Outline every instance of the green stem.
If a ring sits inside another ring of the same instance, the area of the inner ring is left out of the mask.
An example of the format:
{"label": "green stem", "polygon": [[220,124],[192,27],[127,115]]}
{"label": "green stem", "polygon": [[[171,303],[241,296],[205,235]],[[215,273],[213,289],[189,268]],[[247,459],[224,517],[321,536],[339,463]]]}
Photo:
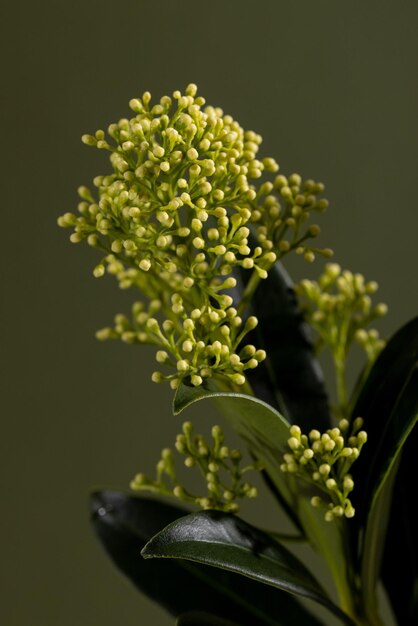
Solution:
{"label": "green stem", "polygon": [[351,394],[347,407],[347,411],[348,415],[351,415],[359,396],[365,382],[370,372],[373,365],[374,361],[369,359],[358,378],[355,384],[355,386]]}
{"label": "green stem", "polygon": [[244,291],[243,296],[238,306],[238,315],[241,315],[247,307],[253,296],[256,290],[261,279],[256,270],[254,270],[252,274],[250,279],[247,284]]}
{"label": "green stem", "polygon": [[349,540],[347,534],[343,531],[343,548],[345,556],[345,560],[347,567],[345,575],[336,580],[337,591],[340,602],[340,606],[353,620],[357,626],[385,626],[376,610],[371,611],[367,611],[362,600],[361,594],[357,591],[352,568],[350,564],[351,562],[351,553],[349,545]]}
{"label": "green stem", "polygon": [[337,397],[338,409],[339,417],[346,417],[347,407],[347,391],[345,375],[345,355],[340,351],[334,355],[334,359],[336,371],[336,377]]}

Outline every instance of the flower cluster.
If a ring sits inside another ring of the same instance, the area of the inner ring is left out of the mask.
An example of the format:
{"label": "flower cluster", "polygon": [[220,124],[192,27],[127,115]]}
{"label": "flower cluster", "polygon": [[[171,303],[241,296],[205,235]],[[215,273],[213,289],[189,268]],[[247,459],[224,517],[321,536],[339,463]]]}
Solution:
{"label": "flower cluster", "polygon": [[300,174],[293,174],[287,178],[283,175],[277,175],[273,182],[266,182],[260,187],[259,196],[265,195],[262,201],[252,212],[252,222],[255,222],[257,240],[264,248],[275,251],[279,259],[292,250],[298,254],[302,255],[307,262],[314,262],[316,253],[326,257],[331,257],[333,253],[332,249],[314,247],[305,243],[310,239],[318,236],[320,232],[319,226],[315,224],[305,227],[306,223],[309,219],[312,211],[317,212],[324,212],[328,206],[328,201],[324,198],[317,198],[324,190],[324,184],[310,180],[302,181]]}
{"label": "flower cluster", "polygon": [[360,380],[364,380],[379,353],[385,345],[376,329],[366,329],[371,322],[387,313],[387,306],[383,303],[372,305],[371,295],[379,288],[375,281],[366,282],[363,275],[346,270],[342,271],[338,264],[328,263],[318,281],[302,280],[296,287],[297,293],[301,296],[303,312],[307,320],[318,336],[316,344],[317,351],[325,347],[330,349],[335,365],[339,405],[335,408],[338,417],[346,417],[348,413],[348,398],[345,375],[346,362],[350,348],[355,341],[366,352],[367,361]]}
{"label": "flower cluster", "polygon": [[[158,328],[151,314],[146,321],[147,327],[143,328],[144,312],[134,318],[133,325],[116,323],[115,329],[99,332],[100,338],[113,337],[156,343],[173,356],[177,374],[170,378],[175,386],[186,376],[193,376],[193,384],[201,384],[211,366],[237,384],[246,382],[242,372],[245,367],[237,350],[237,337],[243,338],[241,314],[249,300],[247,292],[242,299],[243,305],[232,300],[236,282],[231,273],[238,267],[252,272],[255,279],[250,284],[253,291],[277,260],[293,250],[311,262],[317,252],[327,256],[332,252],[310,246],[308,240],[320,234],[318,225],[307,225],[311,212],[325,210],[328,201],[319,198],[324,185],[309,180],[304,183],[296,173],[287,178],[279,174],[273,181],[258,182],[264,173],[273,173],[280,169],[272,157],[258,158],[261,137],[252,131],[244,131],[238,123],[220,109],[205,105],[194,84],[189,84],[183,96],[178,90],[152,104],[149,92],[129,102],[135,116],[110,125],[107,134],[102,130],[82,137],[83,143],[109,151],[113,173],[94,178],[95,193],[86,187],[80,187],[79,216],[67,212],[57,220],[60,226],[74,228],[69,240],[75,243],[83,240],[103,252],[102,261],[93,269],[94,276],[101,278],[106,272],[116,277],[121,288],[137,287],[150,302],[160,302]],[[258,356],[250,355],[248,367],[256,366],[262,351],[255,351]],[[186,341],[186,349],[178,349]],[[154,380],[165,378],[155,375]],[[177,340],[170,338],[175,332]]]}
{"label": "flower cluster", "polygon": [[325,520],[330,521],[343,516],[350,518],[354,516],[355,511],[348,496],[354,487],[354,482],[349,472],[351,465],[359,457],[362,447],[367,440],[367,433],[361,429],[363,422],[362,418],[355,418],[351,430],[348,420],[344,419],[339,422],[339,428],[333,428],[322,434],[316,430],[312,430],[308,436],[301,433],[301,429],[295,425],[290,428],[291,436],[288,441],[290,451],[284,455],[284,462],[281,466],[282,471],[297,475],[301,478],[313,484],[325,493],[324,498],[314,495],[311,500],[312,507],[325,507]]}
{"label": "flower cluster", "polygon": [[304,313],[309,323],[319,334],[318,347],[325,345],[331,347],[333,352],[342,351],[346,354],[353,340],[357,341],[365,350],[369,359],[373,361],[385,344],[379,337],[378,331],[374,329],[366,330],[367,326],[376,318],[383,316],[387,313],[387,305],[382,303],[373,306],[370,295],[377,291],[379,285],[374,281],[366,282],[363,275],[341,270],[340,265],[333,263],[328,263],[318,281],[302,280],[296,287],[297,293],[303,297]]}
{"label": "flower cluster", "polygon": [[237,450],[230,450],[224,443],[224,434],[219,426],[213,426],[212,431],[213,444],[208,443],[202,435],[193,435],[191,422],[184,422],[182,429],[182,433],[177,436],[175,447],[180,454],[185,456],[184,464],[187,468],[198,467],[206,482],[207,494],[203,496],[195,496],[180,485],[176,473],[174,457],[172,451],[167,448],[162,451],[161,458],[157,465],[156,480],[151,480],[143,474],[138,474],[131,483],[131,489],[136,490],[146,490],[163,495],[173,496],[181,500],[198,506],[204,509],[216,509],[228,512],[238,512],[239,508],[237,501],[245,497],[252,498],[257,497],[257,489],[242,479],[248,471],[261,469],[258,465],[254,463],[241,468],[241,452]]}
{"label": "flower cluster", "polygon": [[[169,381],[174,390],[184,376],[189,377],[191,384],[195,386],[201,385],[204,379],[217,375],[227,376],[237,386],[245,383],[244,370],[255,368],[266,356],[265,351],[248,344],[240,348],[243,338],[257,326],[257,319],[252,315],[244,322],[233,307],[229,307],[225,316],[221,318],[215,310],[193,309],[188,317],[180,296],[173,296],[171,310],[176,317],[175,321],[167,319],[160,323],[154,315],[162,308],[161,300],[152,300],[146,312],[142,302],[133,303],[131,321],[123,314],[116,315],[114,327],[101,329],[96,334],[97,338],[104,339],[118,338],[127,343],[149,343],[160,347],[156,354],[157,363],[171,366],[171,373],[165,374],[156,370],[151,377],[154,382]],[[198,338],[202,335],[201,327],[206,329],[206,336],[212,338],[206,342]]]}

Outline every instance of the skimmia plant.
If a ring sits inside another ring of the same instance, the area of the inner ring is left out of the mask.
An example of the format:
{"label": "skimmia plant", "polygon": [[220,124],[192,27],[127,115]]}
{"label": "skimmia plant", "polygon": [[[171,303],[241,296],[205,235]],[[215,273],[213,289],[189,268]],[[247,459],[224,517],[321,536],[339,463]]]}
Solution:
{"label": "skimmia plant", "polygon": [[[114,275],[120,287],[137,293],[130,312],[117,314],[112,324],[96,333],[99,340],[118,339],[130,344],[153,344],[157,365],[151,380],[173,388],[173,412],[176,417],[197,401],[204,407],[210,399],[242,440],[242,450],[231,449],[219,425],[212,426],[210,438],[196,433],[191,423],[185,421],[172,449],[164,447],[153,478],[141,472],[130,481],[133,492],[151,492],[154,497],[111,491],[94,492],[92,499],[93,525],[109,556],[137,587],[176,617],[178,625],[318,625],[337,620],[348,625],[380,626],[387,623],[379,605],[377,590],[383,587],[397,625],[418,624],[418,560],[413,505],[418,463],[414,448],[418,441],[418,319],[410,321],[385,343],[371,324],[386,313],[387,306],[374,300],[377,284],[328,261],[317,281],[303,280],[294,286],[282,266],[293,252],[309,263],[333,253],[314,244],[320,230],[313,218],[327,208],[323,184],[294,174],[284,176],[273,158],[259,155],[261,136],[245,130],[229,115],[205,103],[193,84],[153,103],[149,92],[129,102],[133,115],[81,139],[84,143],[110,153],[110,171],[93,179],[93,189],[80,186],[78,214],[65,213],[57,222],[72,229],[71,242],[85,241],[100,252],[93,276]],[[294,534],[256,528],[239,517],[240,500],[258,496],[252,479],[257,471],[295,528]],[[291,550],[295,540],[306,542],[324,559],[335,588],[327,589]],[[335,370],[336,401],[330,404],[316,354],[322,350],[329,351]],[[354,345],[364,353],[364,366],[351,390],[347,383],[346,368]],[[181,481],[180,465],[200,474],[204,485],[197,494]],[[324,607],[316,613],[313,602]]]}

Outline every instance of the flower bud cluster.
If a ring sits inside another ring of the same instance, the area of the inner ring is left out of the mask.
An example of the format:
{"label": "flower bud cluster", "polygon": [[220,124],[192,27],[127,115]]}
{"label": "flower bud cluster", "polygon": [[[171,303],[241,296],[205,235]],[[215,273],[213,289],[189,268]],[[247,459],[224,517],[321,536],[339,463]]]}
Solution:
{"label": "flower bud cluster", "polygon": [[312,506],[325,508],[324,517],[326,521],[332,521],[336,518],[344,517],[349,518],[354,516],[355,510],[348,496],[354,487],[354,481],[349,471],[354,461],[359,457],[362,447],[367,440],[367,434],[364,430],[360,430],[363,424],[363,418],[356,418],[353,423],[351,429],[348,420],[344,419],[339,422],[339,427],[330,429],[322,434],[318,430],[313,430],[307,435],[302,434],[298,426],[291,426],[290,431],[291,436],[288,440],[289,451],[284,456],[284,461],[281,466],[282,471],[297,476],[314,485],[323,493],[323,497],[316,495],[311,498]]}
{"label": "flower bud cluster", "polygon": [[[177,91],[153,104],[149,91],[129,103],[134,115],[130,119],[124,118],[93,135],[82,135],[83,143],[109,152],[113,173],[93,178],[94,192],[84,186],[79,188],[78,214],[66,213],[58,219],[59,226],[73,228],[70,240],[75,243],[85,240],[104,254],[92,273],[98,278],[108,274],[115,276],[121,288],[136,287],[152,303],[161,301],[156,319],[153,312],[135,311],[132,322],[118,315],[114,328],[99,331],[99,338],[121,337],[124,341],[154,343],[171,355],[175,373],[170,376],[155,372],[153,380],[169,379],[174,387],[187,375],[196,386],[213,373],[227,375],[237,385],[245,383],[244,369],[256,366],[265,354],[249,345],[246,352],[240,351],[239,344],[248,330],[240,319],[260,279],[265,279],[276,260],[293,250],[312,261],[316,252],[327,255],[329,251],[308,247],[306,241],[319,233],[319,226],[305,227],[311,212],[325,210],[327,202],[318,198],[324,187],[312,181],[302,182],[299,175],[277,176],[274,182],[258,182],[263,174],[277,172],[279,168],[273,158],[258,158],[261,136],[245,129],[219,108],[206,106],[195,85],[190,83],[183,94]],[[251,281],[252,294],[246,293],[238,300],[232,274],[237,266],[250,271],[256,280]]]}
{"label": "flower bud cluster", "polygon": [[224,434],[219,426],[214,426],[211,431],[213,443],[208,442],[202,435],[194,435],[191,422],[184,422],[181,433],[177,437],[175,445],[177,452],[185,457],[184,464],[187,468],[198,468],[206,484],[206,493],[202,496],[193,495],[180,484],[177,476],[173,452],[167,448],[162,451],[161,458],[156,467],[156,479],[152,480],[143,474],[137,474],[131,483],[132,490],[147,490],[162,495],[170,495],[188,503],[196,505],[203,509],[215,509],[235,513],[239,511],[239,505],[237,501],[244,498],[253,498],[257,496],[257,488],[244,481],[244,475],[249,471],[262,469],[256,464],[240,467],[242,456],[240,450],[230,450],[224,443]]}
{"label": "flower bud cluster", "polygon": [[[109,151],[114,174],[96,177],[97,200],[87,187],[80,187],[79,217],[68,212],[59,219],[59,225],[74,227],[71,241],[76,242],[86,238],[117,256],[126,265],[146,272],[153,268],[157,271],[179,272],[194,279],[202,275],[206,281],[220,274],[228,274],[237,264],[264,273],[275,261],[274,254],[261,248],[251,249],[248,244],[248,226],[257,191],[250,181],[260,178],[263,172],[277,172],[278,166],[272,158],[257,159],[261,137],[252,131],[244,131],[236,121],[219,108],[207,106],[192,83],[183,95],[176,90],[172,98],[165,96],[152,106],[148,91],[140,98],[129,101],[135,116],[110,125],[107,138],[103,130],[82,137],[84,143]],[[196,262],[196,256],[204,259]],[[206,267],[202,273],[202,262]]]}
{"label": "flower bud cluster", "polygon": [[341,270],[338,264],[331,263],[326,265],[324,273],[320,277],[318,281],[302,280],[296,287],[297,293],[302,297],[305,316],[310,325],[316,330],[319,336],[318,346],[329,346],[334,353],[339,352],[345,357],[352,342],[356,341],[365,351],[369,361],[373,362],[385,344],[375,329],[366,330],[367,326],[375,319],[384,316],[387,312],[387,306],[382,303],[372,305],[371,295],[379,289],[375,281],[366,282],[363,275]]}
{"label": "flower bud cluster", "polygon": [[251,220],[256,226],[257,240],[263,248],[275,251],[279,259],[292,250],[298,254],[302,255],[306,261],[313,262],[317,254],[330,258],[333,253],[332,249],[315,247],[307,243],[310,239],[317,237],[320,233],[320,228],[317,224],[307,225],[312,212],[324,212],[327,208],[329,203],[326,199],[317,197],[324,191],[324,184],[310,180],[302,181],[301,176],[295,173],[288,177],[277,175],[273,182],[265,182],[259,189],[257,197],[258,203],[252,212]]}
{"label": "flower bud cluster", "polygon": [[234,307],[218,310],[211,307],[192,309],[190,316],[186,313],[183,300],[180,294],[174,294],[171,299],[172,319],[166,319],[161,322],[156,317],[162,308],[162,301],[157,299],[151,301],[147,311],[141,302],[133,303],[131,320],[123,315],[116,315],[114,327],[101,329],[96,335],[98,339],[113,339],[118,338],[127,343],[148,343],[157,346],[156,360],[159,364],[171,366],[171,372],[166,374],[159,371],[153,373],[152,378],[155,383],[168,380],[174,390],[185,377],[195,386],[201,385],[205,379],[215,376],[225,376],[235,385],[245,384],[245,370],[255,368],[266,356],[265,350],[258,350],[252,345],[239,346],[243,339],[257,324],[257,319],[251,315],[244,323]]}

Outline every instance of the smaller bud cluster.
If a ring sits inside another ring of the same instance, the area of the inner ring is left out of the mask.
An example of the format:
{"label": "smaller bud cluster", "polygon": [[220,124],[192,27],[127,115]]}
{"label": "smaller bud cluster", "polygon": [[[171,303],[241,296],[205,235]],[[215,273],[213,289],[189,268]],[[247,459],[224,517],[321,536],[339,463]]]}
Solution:
{"label": "smaller bud cluster", "polygon": [[192,385],[199,386],[207,379],[216,376],[226,377],[235,385],[242,386],[246,381],[244,372],[249,369],[253,369],[266,358],[266,351],[258,350],[251,344],[240,347],[245,336],[257,326],[257,317],[251,316],[244,322],[234,307],[228,307],[221,316],[218,311],[210,307],[196,308],[191,311],[190,316],[185,312],[183,300],[179,294],[174,294],[171,298],[173,319],[166,319],[161,322],[155,317],[162,308],[162,301],[157,299],[151,301],[147,312],[142,302],[133,303],[131,321],[124,315],[120,314],[115,317],[115,324],[113,328],[104,328],[95,333],[99,340],[120,339],[126,343],[147,343],[157,346],[156,361],[171,368],[171,372],[166,374],[156,370],[152,375],[152,380],[157,383],[167,380],[173,389],[177,388],[184,378],[189,379]]}
{"label": "smaller bud cluster", "polygon": [[379,288],[375,281],[366,282],[363,275],[341,270],[338,264],[331,263],[326,265],[325,270],[318,281],[302,280],[295,288],[302,300],[302,309],[306,319],[317,334],[316,347],[318,351],[326,346],[331,352],[335,367],[337,394],[338,401],[333,410],[338,418],[349,416],[351,403],[355,401],[355,396],[361,386],[358,382],[352,393],[352,398],[348,395],[346,379],[346,363],[351,345],[355,342],[366,352],[367,360],[359,381],[365,380],[375,360],[385,344],[375,329],[366,329],[371,322],[387,313],[387,306],[382,303],[373,306],[371,296]]}
{"label": "smaller bud cluster", "polygon": [[366,330],[367,326],[375,319],[384,316],[387,312],[387,304],[380,303],[376,305],[372,304],[371,295],[377,291],[379,285],[374,281],[366,282],[363,275],[342,270],[338,264],[331,263],[326,265],[324,273],[320,277],[318,281],[302,280],[296,287],[297,293],[302,297],[306,319],[319,335],[319,346],[330,346],[333,352],[343,351],[345,357],[349,347],[354,340],[365,350],[369,360],[373,362],[385,344],[380,338],[377,329]]}
{"label": "smaller bud cluster", "polygon": [[219,426],[214,426],[211,432],[213,443],[209,443],[202,435],[194,435],[191,422],[184,422],[181,433],[177,437],[175,445],[177,452],[185,457],[184,462],[185,467],[190,468],[197,467],[205,480],[207,493],[202,496],[193,495],[180,484],[177,476],[173,452],[167,448],[162,451],[161,458],[156,467],[156,477],[154,481],[143,474],[137,474],[131,483],[132,490],[144,490],[151,491],[160,495],[169,495],[191,504],[196,505],[203,509],[214,509],[235,513],[239,511],[239,505],[237,501],[244,498],[253,498],[257,496],[257,488],[244,481],[244,475],[249,471],[258,471],[262,468],[257,464],[251,464],[240,468],[242,457],[240,450],[230,450],[224,443],[224,434]]}
{"label": "smaller bud cluster", "polygon": [[328,521],[343,517],[350,518],[354,516],[355,510],[348,496],[354,487],[354,481],[349,471],[354,461],[359,457],[362,447],[367,440],[367,433],[361,429],[363,425],[363,419],[358,417],[354,421],[351,428],[348,420],[344,419],[339,422],[339,427],[329,429],[323,434],[316,430],[312,430],[308,436],[301,433],[301,429],[295,425],[290,428],[290,436],[288,443],[290,451],[284,455],[284,461],[280,468],[284,472],[295,475],[316,486],[324,493],[323,497],[316,495],[311,498],[311,504],[315,507],[321,507],[325,509],[324,519]]}
{"label": "smaller bud cluster", "polygon": [[257,195],[258,203],[252,213],[252,222],[256,224],[257,241],[267,250],[274,250],[280,259],[291,250],[303,256],[306,261],[313,262],[317,254],[328,258],[332,256],[333,252],[330,248],[319,248],[306,243],[320,234],[320,227],[315,224],[307,225],[312,212],[324,212],[328,206],[328,201],[324,198],[317,197],[324,191],[324,184],[310,180],[303,181],[299,174],[294,173],[288,177],[281,175],[276,176],[273,182],[265,182],[260,188]]}

